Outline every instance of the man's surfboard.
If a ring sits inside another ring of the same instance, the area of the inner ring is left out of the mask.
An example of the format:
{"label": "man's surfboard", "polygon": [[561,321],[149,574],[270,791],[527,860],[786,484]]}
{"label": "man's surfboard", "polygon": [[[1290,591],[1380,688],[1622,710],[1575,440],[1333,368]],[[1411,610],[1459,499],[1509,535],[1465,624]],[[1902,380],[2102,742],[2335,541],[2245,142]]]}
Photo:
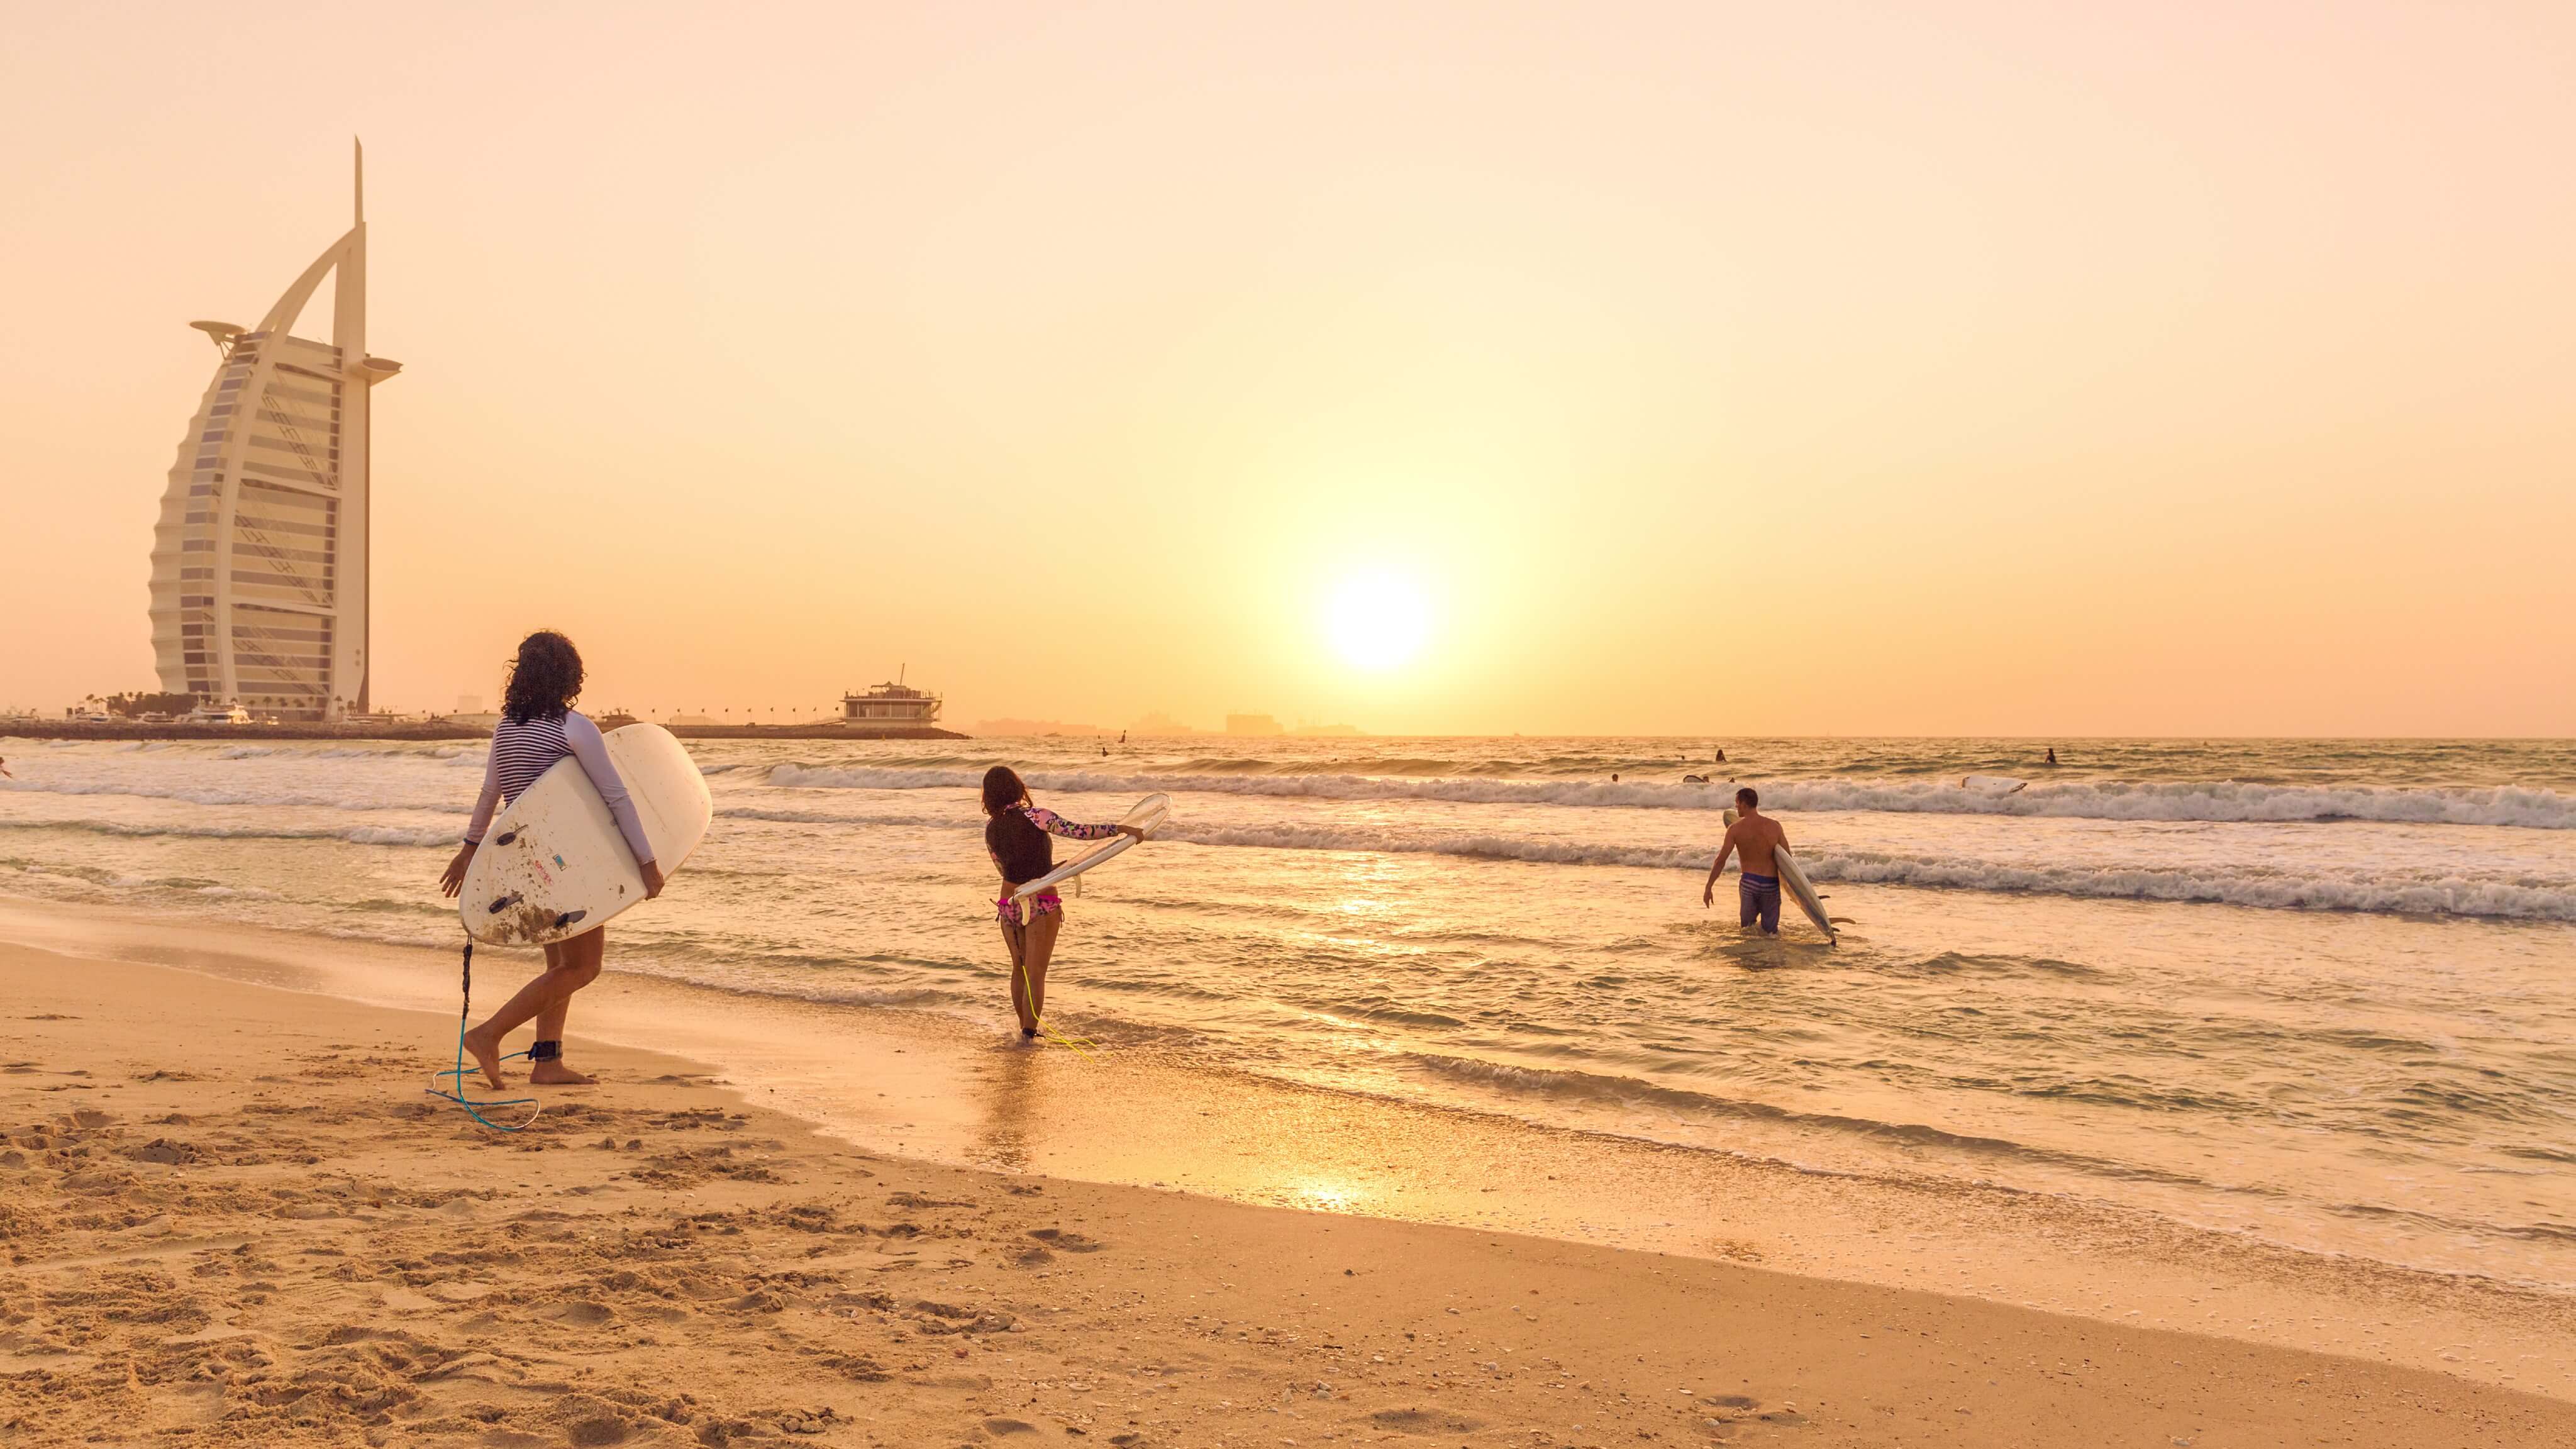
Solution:
{"label": "man's surfboard", "polygon": [[1780,873],[1780,879],[1802,911],[1827,937],[1830,943],[1838,943],[1838,933],[1824,909],[1821,898],[1807,878],[1793,853],[1784,845],[1774,849],[1774,858]]}
{"label": "man's surfboard", "polygon": [[[1080,875],[1122,853],[1138,842],[1138,837],[1123,834],[1098,843],[1088,851],[1042,876],[1013,888],[1012,900],[1022,899]],[[1157,793],[1143,799],[1117,823],[1138,828],[1149,839],[1167,820],[1169,812],[1168,795]]]}
{"label": "man's surfboard", "polygon": [[[1785,844],[1774,849],[1774,857],[1782,885],[1812,923],[1828,937],[1829,942],[1838,944],[1838,932],[1822,905],[1822,900],[1789,849]],[[1730,828],[1739,817],[1734,809],[1723,811],[1723,822]]]}
{"label": "man's surfboard", "polygon": [[[497,945],[544,945],[586,933],[646,898],[637,863],[609,811],[576,759],[561,759],[499,813],[467,868],[459,908],[467,932],[475,941]],[[674,875],[702,841],[712,821],[712,800],[706,782],[680,742],[660,726],[638,722],[605,734],[606,749],[632,802],[665,880]]]}
{"label": "man's surfboard", "polygon": [[1999,796],[2014,793],[2026,788],[2028,782],[2010,777],[1982,775],[1969,775],[1961,778],[1960,787],[1968,791]]}

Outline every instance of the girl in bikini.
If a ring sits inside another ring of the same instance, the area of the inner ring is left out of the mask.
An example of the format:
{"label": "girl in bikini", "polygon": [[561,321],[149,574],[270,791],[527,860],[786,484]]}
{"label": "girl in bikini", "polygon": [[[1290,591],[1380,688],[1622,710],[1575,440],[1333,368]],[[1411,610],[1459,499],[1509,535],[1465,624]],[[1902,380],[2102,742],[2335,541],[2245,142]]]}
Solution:
{"label": "girl in bikini", "polygon": [[1053,888],[1036,893],[1023,905],[1011,893],[1020,884],[1047,874],[1053,867],[1051,837],[1095,841],[1121,833],[1142,836],[1131,826],[1077,824],[1031,803],[1025,785],[1009,767],[994,766],[982,782],[982,806],[989,819],[984,834],[988,853],[1004,884],[995,907],[1012,964],[1012,1000],[1024,1040],[1037,1037],[1042,1013],[1047,969],[1063,920],[1062,901]]}
{"label": "girl in bikini", "polygon": [[[455,897],[496,809],[518,796],[564,756],[575,758],[601,797],[636,860],[648,899],[659,895],[665,881],[597,725],[571,706],[583,687],[584,667],[572,643],[560,633],[540,630],[523,640],[506,682],[504,719],[496,727],[481,791],[462,844],[440,879],[443,895]],[[534,1020],[538,1037],[528,1051],[532,1083],[576,1085],[592,1081],[562,1061],[562,1041],[571,996],[598,976],[604,962],[604,926],[544,948],[547,969],[481,1025],[465,1033],[464,1044],[493,1088],[504,1086],[499,1067],[501,1040],[519,1025]]]}

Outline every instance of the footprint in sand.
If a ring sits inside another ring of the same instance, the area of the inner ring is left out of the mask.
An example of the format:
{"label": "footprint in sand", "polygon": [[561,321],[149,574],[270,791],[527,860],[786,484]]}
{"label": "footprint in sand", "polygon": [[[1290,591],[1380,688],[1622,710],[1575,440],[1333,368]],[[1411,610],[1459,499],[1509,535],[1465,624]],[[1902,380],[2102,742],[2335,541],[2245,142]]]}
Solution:
{"label": "footprint in sand", "polygon": [[1482,1427],[1481,1422],[1460,1416],[1418,1409],[1381,1410],[1371,1415],[1371,1420],[1380,1427],[1403,1433],[1421,1434],[1442,1433],[1469,1434]]}

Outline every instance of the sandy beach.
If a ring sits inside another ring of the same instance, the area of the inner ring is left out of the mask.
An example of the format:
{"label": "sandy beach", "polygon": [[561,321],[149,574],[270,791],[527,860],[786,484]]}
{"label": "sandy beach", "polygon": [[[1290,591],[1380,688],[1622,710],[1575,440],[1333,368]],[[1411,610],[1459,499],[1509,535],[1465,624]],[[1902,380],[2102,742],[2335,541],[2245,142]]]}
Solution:
{"label": "sandy beach", "polygon": [[1825,4],[733,5],[578,6],[14,6],[0,56],[0,170],[12,208],[0,515],[0,1446],[697,1446],[1565,1449],[1686,1445],[2576,1447],[2576,670],[2576,427],[2576,202],[2534,181],[2576,167],[2576,4]]}
{"label": "sandy beach", "polygon": [[0,950],[9,1011],[0,1024],[0,1237],[0,1442],[565,1445],[791,1442],[886,1445],[1093,1441],[1121,1445],[1382,1443],[1579,1445],[1662,1442],[2236,1445],[2315,1443],[2558,1444],[2576,1437],[2576,1404],[2424,1370],[1683,1257],[1469,1229],[1240,1205],[1186,1193],[936,1165],[851,1146],[720,1083],[703,1062],[576,1041],[599,1087],[548,1092],[544,1116],[518,1137],[487,1132],[421,1092],[452,1039],[453,1019],[13,944]]}

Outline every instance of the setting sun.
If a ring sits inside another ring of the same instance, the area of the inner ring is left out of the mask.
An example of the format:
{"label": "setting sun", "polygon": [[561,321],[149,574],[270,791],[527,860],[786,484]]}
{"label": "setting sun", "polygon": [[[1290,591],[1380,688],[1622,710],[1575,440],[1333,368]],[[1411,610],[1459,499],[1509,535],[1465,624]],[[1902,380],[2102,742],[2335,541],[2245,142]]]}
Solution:
{"label": "setting sun", "polygon": [[1392,573],[1372,572],[1347,577],[1333,591],[1326,610],[1326,630],[1334,650],[1347,662],[1365,670],[1382,671],[1407,663],[1419,652],[1430,631],[1429,607],[1423,591],[1415,581]]}

